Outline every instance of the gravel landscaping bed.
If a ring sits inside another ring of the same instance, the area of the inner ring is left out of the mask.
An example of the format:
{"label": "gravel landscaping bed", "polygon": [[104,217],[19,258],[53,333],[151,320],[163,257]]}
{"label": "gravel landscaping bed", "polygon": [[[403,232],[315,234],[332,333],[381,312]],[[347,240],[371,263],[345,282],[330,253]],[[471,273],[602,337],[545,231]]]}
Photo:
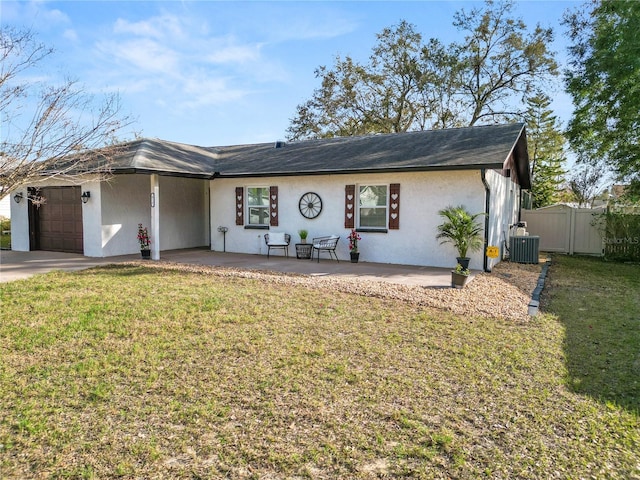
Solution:
{"label": "gravel landscaping bed", "polygon": [[458,315],[481,316],[507,319],[517,321],[529,320],[528,305],[542,268],[542,264],[522,264],[507,262],[502,262],[495,267],[491,273],[478,273],[464,289],[442,288],[432,288],[403,285],[385,282],[335,277],[319,277],[297,274],[289,274],[251,270],[241,270],[231,268],[181,264],[169,262],[152,263],[133,262],[133,264],[154,268],[170,269],[221,276],[230,276],[268,281],[270,283],[295,285],[326,290],[331,289],[342,292],[374,297],[401,300],[423,307],[428,307],[446,310]]}

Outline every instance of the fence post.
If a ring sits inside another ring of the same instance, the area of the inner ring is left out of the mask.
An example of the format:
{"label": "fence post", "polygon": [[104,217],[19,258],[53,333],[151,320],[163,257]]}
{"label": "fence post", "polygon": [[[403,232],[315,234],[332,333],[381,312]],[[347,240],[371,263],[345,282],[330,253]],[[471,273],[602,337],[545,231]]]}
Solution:
{"label": "fence post", "polygon": [[573,255],[575,248],[575,235],[576,225],[575,208],[569,208],[569,230],[570,228],[569,235],[569,255]]}

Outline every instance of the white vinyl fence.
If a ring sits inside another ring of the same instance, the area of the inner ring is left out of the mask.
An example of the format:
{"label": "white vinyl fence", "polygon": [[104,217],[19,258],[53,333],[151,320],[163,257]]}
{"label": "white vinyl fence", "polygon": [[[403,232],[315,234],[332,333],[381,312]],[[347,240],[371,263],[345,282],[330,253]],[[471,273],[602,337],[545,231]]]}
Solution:
{"label": "white vinyl fence", "polygon": [[576,254],[602,255],[604,246],[602,235],[596,227],[592,225],[596,215],[603,214],[604,208],[595,209],[573,208],[566,205],[555,205],[535,210],[522,210],[521,220],[527,222],[527,230],[530,235],[536,235],[540,237],[539,251],[556,252]]}

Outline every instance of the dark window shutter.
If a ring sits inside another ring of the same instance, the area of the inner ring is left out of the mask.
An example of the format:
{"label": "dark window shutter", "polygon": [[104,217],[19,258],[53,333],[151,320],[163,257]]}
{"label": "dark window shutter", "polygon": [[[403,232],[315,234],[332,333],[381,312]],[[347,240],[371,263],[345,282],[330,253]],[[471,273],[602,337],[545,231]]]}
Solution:
{"label": "dark window shutter", "polygon": [[235,192],[236,217],[236,225],[244,225],[244,187],[236,187]]}
{"label": "dark window shutter", "polygon": [[356,202],[355,193],[355,185],[345,185],[345,228],[353,229],[355,225],[355,200]]}
{"label": "dark window shutter", "polygon": [[400,221],[399,222],[400,208],[400,184],[390,184],[390,188],[389,219],[389,229],[399,229]]}
{"label": "dark window shutter", "polygon": [[278,186],[271,186],[270,189],[270,199],[269,197],[270,207],[269,209],[270,213],[270,226],[278,226]]}

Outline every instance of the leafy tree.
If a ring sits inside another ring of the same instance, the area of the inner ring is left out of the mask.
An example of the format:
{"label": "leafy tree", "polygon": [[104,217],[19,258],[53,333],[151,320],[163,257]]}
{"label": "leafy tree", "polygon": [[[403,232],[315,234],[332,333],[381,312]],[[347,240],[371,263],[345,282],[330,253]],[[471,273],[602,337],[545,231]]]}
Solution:
{"label": "leafy tree", "polygon": [[419,67],[421,44],[421,37],[411,24],[403,21],[396,28],[387,28],[377,35],[378,43],[374,48],[368,66],[360,65],[350,57],[342,58],[336,56],[334,68],[328,69],[323,65],[315,71],[316,77],[321,79],[321,86],[314,93],[311,99],[297,107],[297,113],[288,130],[290,138],[347,136],[381,132],[389,133],[406,131],[414,125],[418,113],[416,104],[419,87],[423,81]]}
{"label": "leafy tree", "polygon": [[513,106],[521,103],[534,89],[550,75],[557,75],[557,66],[552,53],[547,49],[553,38],[553,29],[543,29],[538,25],[529,35],[524,21],[512,17],[513,1],[495,2],[488,0],[485,9],[474,8],[468,13],[463,10],[455,14],[454,25],[460,30],[469,32],[463,43],[450,47],[459,63],[457,81],[460,95],[470,114],[466,123],[471,126],[480,121],[500,122],[522,116],[524,110]]}
{"label": "leafy tree", "polygon": [[551,101],[548,95],[540,92],[527,100],[528,109],[526,117],[528,149],[531,168],[531,178],[532,186],[531,191],[533,208],[538,208],[553,204],[559,200],[559,194],[564,183],[564,173],[563,166],[565,162],[564,153],[564,138],[561,133],[561,128],[558,120],[549,108]]}
{"label": "leafy tree", "polygon": [[[80,171],[87,173],[105,173],[112,158],[120,150],[115,144],[115,135],[130,122],[129,118],[117,116],[120,108],[118,96],[114,94],[108,95],[100,105],[96,106],[94,97],[86,93],[76,81],[66,80],[59,85],[45,84],[28,79],[36,78],[39,66],[53,53],[52,49],[37,41],[31,31],[20,31],[3,25],[0,29],[0,115],[2,122],[0,146],[0,197],[25,184],[33,184],[56,175],[73,175]],[[101,147],[98,163],[92,149]]]}
{"label": "leafy tree", "polygon": [[452,47],[446,47],[438,40],[432,38],[422,49],[422,57],[423,80],[421,84],[419,110],[419,130],[428,129],[462,127],[468,124],[465,115],[467,108],[464,101],[464,95],[460,95],[458,77],[461,66]]}
{"label": "leafy tree", "polygon": [[565,16],[564,23],[568,28],[568,36],[572,42],[569,52],[571,56],[570,65],[565,77],[566,89],[572,97],[575,108],[567,129],[567,136],[571,146],[584,161],[595,164],[602,160],[618,174],[621,180],[631,182],[631,189],[640,192],[640,59],[638,33],[640,25],[640,2],[629,0],[594,1],[587,7]]}
{"label": "leafy tree", "polygon": [[524,109],[513,107],[551,75],[556,74],[556,64],[547,47],[553,37],[552,30],[538,27],[529,34],[523,21],[512,18],[513,3],[487,0],[484,9],[475,8],[468,12],[462,10],[455,15],[454,24],[459,30],[469,32],[463,41],[446,46],[434,38],[425,43],[413,24],[403,21],[394,27],[386,28],[379,34],[368,63],[361,64],[349,57],[336,57],[333,68],[321,66],[315,72],[322,85],[313,92],[311,99],[299,106],[288,130],[288,139],[316,138],[374,133],[391,133],[430,128],[443,128],[513,120],[522,116]]}

